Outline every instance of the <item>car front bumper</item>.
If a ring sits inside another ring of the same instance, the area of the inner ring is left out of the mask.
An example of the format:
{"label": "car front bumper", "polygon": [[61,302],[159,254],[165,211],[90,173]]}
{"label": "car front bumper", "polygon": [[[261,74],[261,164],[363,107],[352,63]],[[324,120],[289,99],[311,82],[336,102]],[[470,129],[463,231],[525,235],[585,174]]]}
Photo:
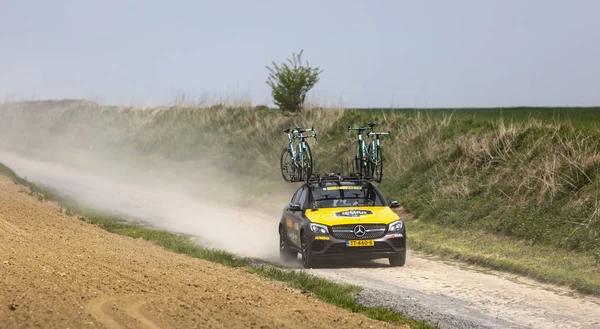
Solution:
{"label": "car front bumper", "polygon": [[381,238],[371,239],[375,242],[373,246],[347,246],[346,242],[349,240],[337,238],[331,235],[317,235],[312,237],[311,248],[311,256],[315,259],[323,260],[324,259],[360,259],[365,260],[391,257],[406,252],[406,236],[404,230],[400,232],[387,234]]}

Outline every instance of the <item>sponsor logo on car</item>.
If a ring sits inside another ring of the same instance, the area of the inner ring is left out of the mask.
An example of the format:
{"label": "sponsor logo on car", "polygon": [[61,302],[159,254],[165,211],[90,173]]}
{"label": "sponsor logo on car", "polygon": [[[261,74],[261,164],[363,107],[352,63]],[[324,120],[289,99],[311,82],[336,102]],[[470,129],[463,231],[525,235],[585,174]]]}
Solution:
{"label": "sponsor logo on car", "polygon": [[315,240],[330,240],[329,236],[315,236]]}
{"label": "sponsor logo on car", "polygon": [[336,212],[333,214],[337,217],[359,217],[367,215],[370,215],[375,214],[370,210],[364,210],[355,209],[351,210],[348,210],[344,211]]}
{"label": "sponsor logo on car", "polygon": [[323,189],[324,190],[361,190],[362,188],[362,186],[330,186]]}

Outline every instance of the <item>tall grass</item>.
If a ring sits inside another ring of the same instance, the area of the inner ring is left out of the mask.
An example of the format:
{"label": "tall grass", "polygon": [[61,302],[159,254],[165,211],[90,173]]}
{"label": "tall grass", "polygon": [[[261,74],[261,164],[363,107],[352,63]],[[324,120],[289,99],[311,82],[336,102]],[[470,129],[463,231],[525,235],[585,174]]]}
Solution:
{"label": "tall grass", "polygon": [[55,103],[5,104],[0,111],[0,135],[6,147],[32,151],[70,149],[84,149],[102,153],[157,157],[176,162],[203,161],[233,172],[279,180],[279,154],[288,141],[280,129],[296,126],[314,126],[319,138],[318,142],[309,140],[315,158],[317,171],[340,170],[340,163],[353,158],[356,136],[347,136],[347,125],[363,125],[370,121],[377,122],[376,130],[392,130],[392,140],[384,140],[384,181],[379,185],[389,198],[400,198],[406,207],[425,222],[462,228],[475,228],[570,250],[591,252],[600,255],[600,208],[599,201],[600,131],[592,119],[600,117],[599,109],[535,109],[437,110],[354,110],[309,108],[297,117],[286,117],[269,108],[245,106],[241,107],[214,106],[202,108],[181,106],[145,109],[106,107],[91,103]]}

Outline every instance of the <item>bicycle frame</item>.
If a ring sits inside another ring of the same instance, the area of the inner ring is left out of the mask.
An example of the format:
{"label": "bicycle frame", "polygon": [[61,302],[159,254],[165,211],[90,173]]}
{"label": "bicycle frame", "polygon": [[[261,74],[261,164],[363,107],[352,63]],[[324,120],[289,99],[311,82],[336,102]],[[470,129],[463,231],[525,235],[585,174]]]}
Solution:
{"label": "bicycle frame", "polygon": [[372,130],[372,126],[368,127],[364,127],[352,128],[348,125],[348,134],[350,137],[350,132],[355,129],[358,133],[358,144],[361,151],[360,154],[361,152],[362,157],[359,156],[359,154],[356,154],[356,157],[359,158],[362,163],[362,167],[366,167],[368,163],[367,153],[368,155],[367,144],[364,139],[363,136],[363,132],[368,129]]}
{"label": "bicycle frame", "polygon": [[374,132],[372,131],[368,133],[368,136],[370,136],[369,143],[371,147],[371,161],[375,164],[377,164],[379,160],[377,154],[377,149],[381,148],[380,137],[382,135],[387,135],[391,140],[391,133],[390,131],[386,132]]}
{"label": "bicycle frame", "polygon": [[294,161],[296,155],[294,146],[293,146],[295,138],[295,130],[289,130],[287,133],[289,141],[288,146],[288,151],[289,149],[292,155],[292,160]]}
{"label": "bicycle frame", "polygon": [[[317,141],[317,136],[315,130],[314,132],[314,127],[308,128],[295,127],[287,132],[289,141],[288,148],[292,155],[291,161],[296,168],[301,168],[304,161],[304,153],[303,151],[308,149],[306,145],[305,139],[313,137]],[[301,140],[294,147],[294,141],[297,139]],[[308,132],[308,131],[312,132],[312,135],[305,135],[302,133]]]}
{"label": "bicycle frame", "polygon": [[[391,132],[373,132],[375,123],[369,122],[366,127],[351,128],[348,124],[348,133],[350,136],[350,131],[354,130],[358,131],[358,151],[356,155],[356,160],[359,160],[356,165],[361,168],[356,168],[362,176],[363,171],[364,169],[367,176],[372,175],[375,173],[374,167],[378,165],[381,159],[378,158],[378,152],[381,148],[380,135],[387,135],[391,139]],[[367,133],[368,139],[367,141],[363,136],[363,132],[367,130],[370,131]]]}
{"label": "bicycle frame", "polygon": [[[297,147],[296,154],[299,155],[299,159],[300,163],[304,163],[304,151],[308,149],[306,145],[306,143],[305,139],[313,137],[316,141],[317,140],[317,136],[315,132],[313,127],[310,129],[304,129],[297,127],[295,131],[299,132],[297,133],[299,134],[295,137],[301,141],[297,144]],[[302,134],[305,132],[309,132],[307,131],[312,131],[312,135],[306,136]]]}

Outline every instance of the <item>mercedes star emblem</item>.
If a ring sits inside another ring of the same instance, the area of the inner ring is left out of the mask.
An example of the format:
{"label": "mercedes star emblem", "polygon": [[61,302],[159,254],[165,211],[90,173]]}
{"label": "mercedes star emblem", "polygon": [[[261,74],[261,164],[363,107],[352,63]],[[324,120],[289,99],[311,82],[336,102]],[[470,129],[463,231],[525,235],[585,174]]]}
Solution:
{"label": "mercedes star emblem", "polygon": [[354,227],[353,231],[355,235],[356,236],[360,238],[364,236],[366,231],[363,225],[358,225]]}

